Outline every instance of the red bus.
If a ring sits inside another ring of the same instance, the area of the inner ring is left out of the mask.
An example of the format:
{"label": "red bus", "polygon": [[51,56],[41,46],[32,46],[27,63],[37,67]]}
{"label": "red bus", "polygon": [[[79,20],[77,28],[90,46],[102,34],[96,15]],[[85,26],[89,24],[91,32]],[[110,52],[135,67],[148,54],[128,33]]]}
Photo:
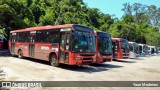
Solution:
{"label": "red bus", "polygon": [[89,64],[95,62],[96,62],[96,57],[95,38],[94,31],[91,29],[87,27],[74,24],[64,24],[66,25],[47,26],[43,26],[28,28],[20,30],[15,30],[10,32],[10,38],[9,43],[10,51],[12,55],[18,55],[19,58],[25,57],[29,57],[44,60],[49,61],[52,66],[58,66],[59,64],[60,63],[72,65]]}
{"label": "red bus", "polygon": [[0,49],[4,48],[3,47],[3,38],[0,37]]}
{"label": "red bus", "polygon": [[113,55],[113,59],[122,59],[127,58],[128,60],[129,56],[129,47],[128,40],[120,38],[112,38],[112,45]]}
{"label": "red bus", "polygon": [[100,63],[108,61],[112,61],[112,44],[111,35],[107,33],[103,32],[96,32],[95,30],[96,42],[96,47],[97,55],[96,53],[97,57],[96,59],[97,61],[98,62]]}

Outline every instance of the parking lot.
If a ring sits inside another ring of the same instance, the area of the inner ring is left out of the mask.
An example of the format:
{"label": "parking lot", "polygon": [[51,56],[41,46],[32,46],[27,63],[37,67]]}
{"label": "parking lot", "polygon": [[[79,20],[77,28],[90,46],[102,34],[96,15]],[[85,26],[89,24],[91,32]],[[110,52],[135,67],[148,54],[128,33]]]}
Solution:
{"label": "parking lot", "polygon": [[[19,58],[10,56],[7,50],[1,50],[0,53],[0,63],[1,71],[6,74],[4,76],[0,75],[0,80],[7,81],[160,81],[160,55],[143,57],[139,57],[138,59],[127,59],[108,62],[101,64],[88,65],[78,66],[61,65],[60,67],[54,67],[50,66],[48,62],[35,59],[28,58],[20,59]],[[84,88],[88,90],[101,89],[107,89],[105,88],[93,87],[91,88]],[[113,87],[109,87],[108,90],[114,90],[119,88]],[[84,89],[82,88],[68,88],[69,90],[72,89]],[[61,90],[65,88],[58,87],[57,89]],[[143,88],[132,88],[133,90],[136,89],[138,90]],[[124,90],[128,90],[128,88],[123,88]],[[149,90],[152,88],[144,88]],[[151,90],[156,89],[160,89],[158,88],[154,88]],[[46,88],[42,88],[46,90],[48,89]]]}

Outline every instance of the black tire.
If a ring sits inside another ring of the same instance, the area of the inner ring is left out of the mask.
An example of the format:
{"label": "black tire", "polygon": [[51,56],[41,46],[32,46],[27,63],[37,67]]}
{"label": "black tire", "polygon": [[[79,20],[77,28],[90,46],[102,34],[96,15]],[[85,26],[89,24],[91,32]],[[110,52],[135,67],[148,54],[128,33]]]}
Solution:
{"label": "black tire", "polygon": [[11,54],[12,58],[13,57],[17,56],[15,54]]}
{"label": "black tire", "polygon": [[53,54],[50,56],[50,60],[48,61],[50,61],[50,65],[56,67],[60,66],[59,65],[59,63],[55,54]]}
{"label": "black tire", "polygon": [[99,64],[100,63],[92,63],[88,65],[95,66]]}
{"label": "black tire", "polygon": [[116,61],[118,59],[113,59],[111,60]]}
{"label": "black tire", "polygon": [[23,54],[22,50],[19,50],[18,53],[18,58],[22,59],[23,58]]}

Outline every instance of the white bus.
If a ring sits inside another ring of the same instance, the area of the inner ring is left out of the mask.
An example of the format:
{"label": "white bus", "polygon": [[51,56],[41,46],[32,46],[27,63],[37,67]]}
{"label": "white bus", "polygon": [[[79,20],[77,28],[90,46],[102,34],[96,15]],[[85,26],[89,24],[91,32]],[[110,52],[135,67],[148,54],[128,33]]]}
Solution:
{"label": "white bus", "polygon": [[139,56],[138,53],[138,44],[135,42],[129,42],[129,47],[130,51],[129,54],[129,58],[137,58]]}
{"label": "white bus", "polygon": [[138,44],[139,51],[139,55],[142,57],[146,57],[144,56],[148,55],[148,46],[145,44]]}
{"label": "white bus", "polygon": [[157,50],[155,46],[148,46],[148,51],[150,55],[157,55]]}

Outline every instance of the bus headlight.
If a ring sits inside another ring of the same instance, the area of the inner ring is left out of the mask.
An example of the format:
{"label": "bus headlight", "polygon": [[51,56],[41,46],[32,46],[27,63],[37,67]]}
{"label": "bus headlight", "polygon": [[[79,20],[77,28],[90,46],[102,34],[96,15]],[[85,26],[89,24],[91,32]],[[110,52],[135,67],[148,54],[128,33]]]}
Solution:
{"label": "bus headlight", "polygon": [[74,59],[77,60],[81,60],[81,58],[82,57],[78,56]]}
{"label": "bus headlight", "polygon": [[98,57],[101,58],[103,57],[98,53]]}

